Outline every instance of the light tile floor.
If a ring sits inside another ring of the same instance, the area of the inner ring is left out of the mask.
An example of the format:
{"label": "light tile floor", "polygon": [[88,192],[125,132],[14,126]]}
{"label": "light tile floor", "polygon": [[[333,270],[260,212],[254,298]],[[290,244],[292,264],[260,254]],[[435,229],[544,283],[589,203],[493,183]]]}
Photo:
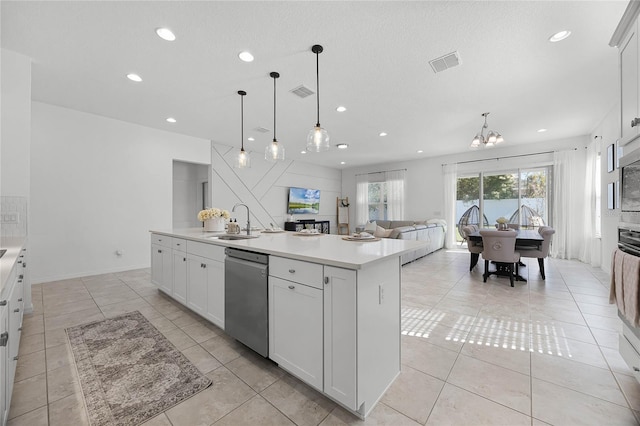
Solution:
{"label": "light tile floor", "polygon": [[[576,261],[547,260],[547,281],[541,281],[535,259],[522,272],[530,280],[511,288],[506,278],[491,277],[487,283],[482,282],[482,261],[472,273],[468,271],[469,252],[441,250],[403,267],[402,342],[402,373],[364,423],[383,425],[497,424],[504,425],[637,425],[640,407],[640,387],[617,351],[617,334],[620,324],[615,308],[608,303],[608,274]],[[358,419],[268,361],[243,348],[218,329],[158,292],[150,283],[149,270],[137,270],[120,273],[86,277],[32,286],[34,313],[25,317],[9,425],[80,425],[88,423],[64,328],[133,310],[139,310],[204,373],[215,383],[208,389],[149,421],[147,425],[339,425],[363,423]]]}

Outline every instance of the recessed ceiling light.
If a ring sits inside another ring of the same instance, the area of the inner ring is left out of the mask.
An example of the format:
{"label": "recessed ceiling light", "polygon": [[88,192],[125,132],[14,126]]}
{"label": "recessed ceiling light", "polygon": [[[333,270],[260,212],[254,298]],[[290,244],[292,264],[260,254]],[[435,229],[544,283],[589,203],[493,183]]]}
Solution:
{"label": "recessed ceiling light", "polygon": [[341,161],[340,164],[342,165],[347,164],[343,161]]}
{"label": "recessed ceiling light", "polygon": [[307,152],[303,150],[304,151],[299,152],[302,154],[306,154]]}
{"label": "recessed ceiling light", "polygon": [[254,56],[249,52],[247,51],[243,51],[238,54],[238,56],[242,61],[247,62],[251,62],[254,60]]}
{"label": "recessed ceiling light", "polygon": [[129,73],[128,75],[127,73],[127,78],[131,80],[132,81],[137,82],[141,82],[142,80],[142,78],[138,75],[134,73]]}
{"label": "recessed ceiling light", "polygon": [[542,133],[547,131],[547,129],[543,128],[537,130],[538,133]]}
{"label": "recessed ceiling light", "polygon": [[337,112],[343,112],[347,110],[346,107],[342,106],[338,106],[336,109]]}
{"label": "recessed ceiling light", "polygon": [[387,136],[387,133],[386,132],[382,132],[378,134],[380,135],[378,136],[382,137]]}
{"label": "recessed ceiling light", "polygon": [[348,148],[348,144],[344,143],[339,143],[341,144],[337,144],[336,147],[340,149],[346,149]]}
{"label": "recessed ceiling light", "polygon": [[419,154],[424,152],[422,151],[424,150],[418,150],[417,153],[419,153]]}
{"label": "recessed ceiling light", "polygon": [[167,28],[157,28],[156,30],[156,34],[161,38],[164,40],[169,41],[174,41],[176,38],[175,34],[169,29]]}
{"label": "recessed ceiling light", "polygon": [[170,117],[166,119],[167,122],[171,123],[175,123],[178,121],[175,118],[171,117]]}
{"label": "recessed ceiling light", "polygon": [[564,30],[559,32],[558,32],[551,36],[549,39],[550,42],[557,42],[563,40],[567,38],[571,35],[571,31],[569,30]]}

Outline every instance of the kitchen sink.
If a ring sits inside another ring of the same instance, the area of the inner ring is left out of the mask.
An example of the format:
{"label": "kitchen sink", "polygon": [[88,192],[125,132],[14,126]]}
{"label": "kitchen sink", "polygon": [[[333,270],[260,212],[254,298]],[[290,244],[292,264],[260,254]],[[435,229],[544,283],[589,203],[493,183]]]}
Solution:
{"label": "kitchen sink", "polygon": [[227,234],[223,235],[211,237],[210,236],[211,239],[230,240],[240,240],[257,238],[260,236],[258,235],[254,235],[230,234]]}

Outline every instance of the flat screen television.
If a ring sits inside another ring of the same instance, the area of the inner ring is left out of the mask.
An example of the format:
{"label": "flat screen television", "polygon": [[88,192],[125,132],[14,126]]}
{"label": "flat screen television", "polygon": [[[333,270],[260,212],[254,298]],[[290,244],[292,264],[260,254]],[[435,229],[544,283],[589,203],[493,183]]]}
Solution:
{"label": "flat screen television", "polygon": [[294,187],[289,187],[288,210],[288,214],[319,214],[320,190]]}

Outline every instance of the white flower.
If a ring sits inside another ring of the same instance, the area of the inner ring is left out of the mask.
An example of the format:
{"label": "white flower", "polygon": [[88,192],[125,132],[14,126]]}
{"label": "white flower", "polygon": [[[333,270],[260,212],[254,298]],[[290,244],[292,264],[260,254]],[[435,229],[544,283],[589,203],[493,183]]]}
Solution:
{"label": "white flower", "polygon": [[216,207],[202,210],[198,213],[198,220],[203,222],[209,219],[220,217],[227,219],[229,219],[230,215],[229,211],[223,209],[215,208]]}
{"label": "white flower", "polygon": [[504,217],[498,217],[500,218],[496,219],[496,222],[500,224],[504,224],[508,223],[508,219]]}

